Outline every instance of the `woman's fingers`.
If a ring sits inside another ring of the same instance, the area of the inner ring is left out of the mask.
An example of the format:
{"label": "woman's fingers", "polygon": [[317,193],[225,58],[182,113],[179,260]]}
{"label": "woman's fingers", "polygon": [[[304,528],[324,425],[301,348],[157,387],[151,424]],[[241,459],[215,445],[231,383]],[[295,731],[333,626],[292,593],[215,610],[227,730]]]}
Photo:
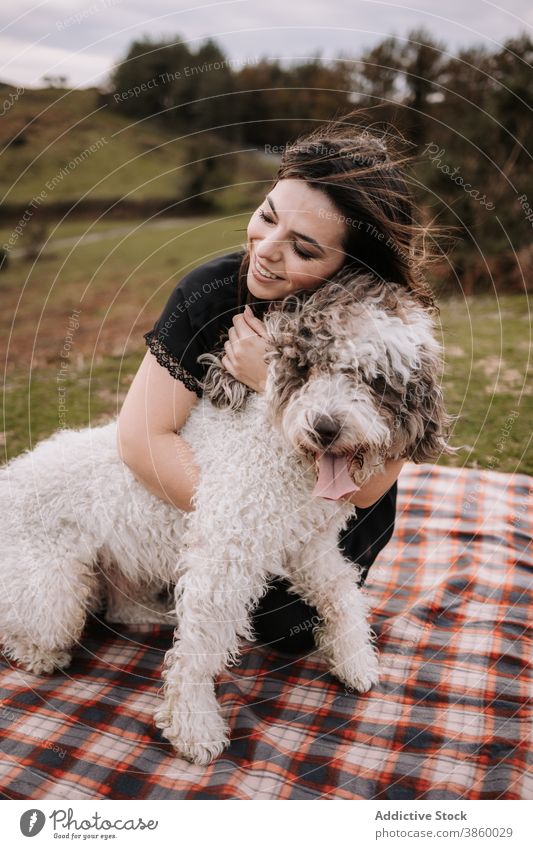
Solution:
{"label": "woman's fingers", "polygon": [[224,349],[226,357],[233,361],[234,357],[232,346],[232,342],[230,340],[226,340],[224,344]]}
{"label": "woman's fingers", "polygon": [[263,323],[252,315],[250,310],[250,318],[245,318],[245,312],[232,317],[232,326],[228,331],[228,337],[224,344],[224,355],[221,359],[222,366],[237,379],[258,392],[264,391],[267,368],[264,357],[266,342],[266,334]]}
{"label": "woman's fingers", "polygon": [[221,362],[222,366],[234,376],[236,376],[235,374],[236,364],[231,352],[231,343],[226,342],[224,346],[225,352],[224,356],[221,357]]}
{"label": "woman's fingers", "polygon": [[223,367],[234,377],[255,391],[264,393],[266,384],[267,366],[265,359],[265,353],[268,343],[267,333],[264,323],[253,315],[251,308],[247,304],[243,312],[234,316],[232,320],[232,325],[228,331],[228,337],[224,344],[224,354],[220,360]]}
{"label": "woman's fingers", "polygon": [[233,326],[234,334],[234,338],[243,338],[250,335],[250,332],[254,333],[265,338],[266,333],[263,322],[256,318],[253,314],[250,308],[246,305],[244,312],[234,316],[232,320]]}
{"label": "woman's fingers", "polygon": [[259,319],[253,315],[251,308],[247,304],[242,314],[243,318],[247,325],[259,335],[265,337],[266,333],[263,322]]}
{"label": "woman's fingers", "polygon": [[242,313],[233,317],[232,321],[234,326],[229,330],[233,329],[234,333],[234,337],[237,339],[243,338],[250,335],[250,328],[244,318]]}
{"label": "woman's fingers", "polygon": [[238,352],[237,345],[240,339],[242,339],[244,335],[250,335],[250,331],[243,330],[239,327],[233,326],[229,328],[228,337],[224,344],[225,356],[221,358],[221,364],[235,377],[237,377],[238,361]]}
{"label": "woman's fingers", "polygon": [[250,336],[250,332],[265,338],[266,334],[263,322],[254,316],[249,306],[246,305],[244,312],[234,316],[232,320],[233,324],[233,328],[234,332],[233,336],[229,332],[229,336],[232,341]]}

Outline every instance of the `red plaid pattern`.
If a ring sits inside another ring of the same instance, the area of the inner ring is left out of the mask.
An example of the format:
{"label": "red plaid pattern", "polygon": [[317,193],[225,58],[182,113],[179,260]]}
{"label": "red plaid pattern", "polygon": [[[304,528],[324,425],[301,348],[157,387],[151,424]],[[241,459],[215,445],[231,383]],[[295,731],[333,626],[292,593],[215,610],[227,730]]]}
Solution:
{"label": "red plaid pattern", "polygon": [[533,799],[531,761],[532,479],[526,476],[407,463],[399,479],[398,514],[395,535],[370,571],[365,588],[373,603],[373,627],[378,635],[382,670],[381,682],[365,695],[350,693],[332,677],[317,653],[297,659],[245,643],[241,663],[218,677],[218,694],[232,728],[232,746],[210,767],[196,767],[174,756],[151,721],[161,682],[160,668],[173,631],[158,626],[114,627],[92,618],[69,669],[52,677],[33,676],[4,662],[0,663],[0,788],[3,799],[165,799],[169,798],[294,799]]}

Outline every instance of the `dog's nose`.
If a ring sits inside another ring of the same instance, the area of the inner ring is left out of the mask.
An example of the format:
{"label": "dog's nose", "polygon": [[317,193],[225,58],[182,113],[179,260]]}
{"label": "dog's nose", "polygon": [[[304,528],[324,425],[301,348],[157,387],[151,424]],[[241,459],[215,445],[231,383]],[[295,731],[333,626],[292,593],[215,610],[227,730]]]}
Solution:
{"label": "dog's nose", "polygon": [[326,446],[334,442],[340,432],[341,428],[339,424],[328,416],[324,415],[320,415],[315,419],[314,426],[314,430],[321,445]]}

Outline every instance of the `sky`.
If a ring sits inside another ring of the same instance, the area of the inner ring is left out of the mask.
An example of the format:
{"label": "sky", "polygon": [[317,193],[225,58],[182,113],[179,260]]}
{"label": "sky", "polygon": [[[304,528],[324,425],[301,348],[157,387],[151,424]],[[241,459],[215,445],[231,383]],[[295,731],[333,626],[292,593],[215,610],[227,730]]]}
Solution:
{"label": "sky", "polygon": [[483,43],[490,49],[497,49],[507,38],[533,30],[533,2],[529,0],[500,0],[499,4],[486,0],[385,0],[245,0],[108,0],[44,0],[40,2],[3,0],[0,9],[0,81],[27,87],[40,87],[44,75],[66,76],[69,88],[84,88],[104,83],[115,62],[122,58],[133,40],[144,37],[185,40],[194,51],[208,36],[216,41],[236,67],[263,57],[285,61],[310,58],[318,52],[325,61],[338,55],[354,56],[392,34],[403,40],[411,29],[423,26],[445,44],[448,52],[454,53],[463,46]]}

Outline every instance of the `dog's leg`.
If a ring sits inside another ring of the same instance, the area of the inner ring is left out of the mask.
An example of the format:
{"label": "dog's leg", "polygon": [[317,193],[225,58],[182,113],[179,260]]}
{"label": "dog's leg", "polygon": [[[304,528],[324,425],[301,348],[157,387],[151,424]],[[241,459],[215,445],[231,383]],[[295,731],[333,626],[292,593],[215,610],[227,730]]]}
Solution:
{"label": "dog's leg", "polygon": [[[177,626],[174,645],[166,654],[164,666],[164,701],[155,714],[156,724],[180,755],[196,764],[207,764],[220,755],[229,743],[229,728],[223,718],[215,696],[214,679],[228,664],[236,662],[239,651],[239,636],[254,641],[249,615],[266,588],[266,582],[249,558],[239,560],[237,545],[225,546],[225,554],[215,556],[212,547],[202,550],[197,546],[187,551],[183,560],[186,571],[176,584]],[[237,548],[237,557],[233,558],[229,552],[234,553]]]}
{"label": "dog's leg", "polygon": [[99,600],[98,577],[94,568],[83,562],[73,554],[55,559],[51,558],[46,550],[28,548],[6,553],[3,565],[4,584],[0,601],[0,628],[3,651],[6,657],[13,660],[29,671],[38,675],[52,673],[54,669],[67,666],[70,662],[72,646],[79,640],[85,623],[88,610],[94,609]]}
{"label": "dog's leg", "polygon": [[369,605],[366,597],[356,583],[356,569],[353,563],[344,558],[331,535],[320,535],[305,545],[299,554],[291,557],[288,567],[289,579],[293,589],[309,604],[316,608],[324,623],[314,628],[316,643],[327,661],[332,673],[349,687],[361,692],[367,692],[379,677],[378,653],[373,643],[375,636],[368,624]]}

